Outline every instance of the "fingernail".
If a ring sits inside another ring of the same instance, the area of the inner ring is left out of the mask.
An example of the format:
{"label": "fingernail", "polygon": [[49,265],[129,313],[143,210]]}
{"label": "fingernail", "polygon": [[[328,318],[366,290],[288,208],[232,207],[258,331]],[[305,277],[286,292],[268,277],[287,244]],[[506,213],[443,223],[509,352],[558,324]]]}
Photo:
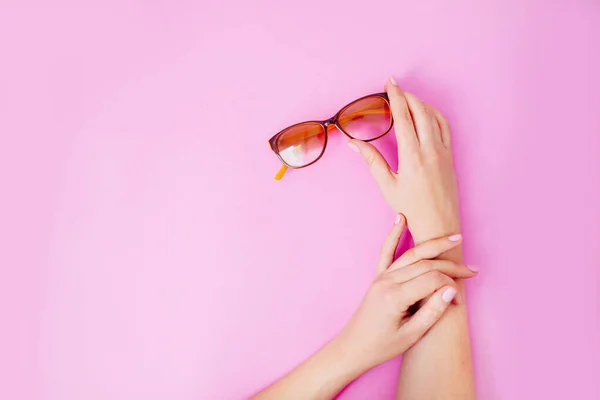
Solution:
{"label": "fingernail", "polygon": [[456,234],[448,237],[449,240],[453,242],[457,242],[461,240],[462,239],[462,235],[460,234]]}
{"label": "fingernail", "polygon": [[451,287],[444,291],[442,295],[442,299],[445,303],[449,303],[453,300],[457,293],[456,289],[455,289]]}
{"label": "fingernail", "polygon": [[360,151],[357,145],[352,142],[348,142],[348,146],[354,151],[358,153]]}
{"label": "fingernail", "polygon": [[479,272],[479,267],[471,265],[467,265],[467,268],[473,272]]}
{"label": "fingernail", "polygon": [[392,76],[390,76],[389,79],[390,83],[394,85],[394,86],[398,86],[394,77]]}
{"label": "fingernail", "polygon": [[403,218],[401,214],[397,215],[397,216],[395,220],[395,225],[397,225],[401,222]]}

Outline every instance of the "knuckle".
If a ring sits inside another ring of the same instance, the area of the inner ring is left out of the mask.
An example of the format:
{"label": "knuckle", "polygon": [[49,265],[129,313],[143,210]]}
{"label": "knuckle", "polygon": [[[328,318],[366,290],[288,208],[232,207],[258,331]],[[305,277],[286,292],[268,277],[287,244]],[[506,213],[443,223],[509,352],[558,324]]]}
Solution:
{"label": "knuckle", "polygon": [[387,285],[389,286],[382,290],[379,295],[381,300],[384,307],[389,307],[389,309],[396,310],[398,305],[399,299],[397,290],[393,289],[392,285]]}
{"label": "knuckle", "polygon": [[449,275],[445,274],[448,272],[452,273],[456,268],[454,262],[445,260],[436,260],[432,262],[433,264],[432,270],[438,271],[447,277]]}
{"label": "knuckle", "polygon": [[395,100],[395,107],[391,107],[395,118],[400,119],[407,121],[412,121],[412,115],[405,97],[401,95],[398,95]]}
{"label": "knuckle", "polygon": [[375,292],[383,291],[382,290],[387,284],[387,279],[388,279],[387,275],[383,274],[376,278],[372,284],[370,288],[370,291]]}
{"label": "knuckle", "polygon": [[433,261],[429,260],[422,260],[421,262],[420,260],[417,266],[419,272],[426,273],[433,271],[435,269],[435,265]]}
{"label": "knuckle", "polygon": [[396,298],[395,293],[392,292],[394,291],[388,290],[384,292],[383,297],[384,301],[388,304],[395,304],[396,302]]}
{"label": "knuckle", "polygon": [[417,251],[414,249],[416,248],[411,248],[407,250],[403,255],[404,258],[412,259],[417,258]]}
{"label": "knuckle", "polygon": [[437,286],[441,286],[445,284],[447,281],[447,276],[441,272],[436,270],[429,272],[429,279],[431,279],[431,282]]}
{"label": "knuckle", "polygon": [[437,261],[438,265],[436,268],[437,271],[443,272],[444,276],[449,277],[446,273],[451,273],[449,274],[455,273],[457,268],[458,264],[455,263],[451,261]]}
{"label": "knuckle", "polygon": [[375,155],[371,153],[366,156],[365,159],[368,165],[371,167],[375,164],[376,159]]}
{"label": "knuckle", "polygon": [[438,112],[436,108],[431,104],[426,102],[423,102],[423,103],[427,110],[430,115],[434,118],[435,118],[436,113]]}
{"label": "knuckle", "polygon": [[420,102],[419,102],[416,108],[417,108],[417,112],[422,115],[422,116],[427,118],[428,122],[430,119],[430,118],[426,105]]}
{"label": "knuckle", "polygon": [[406,121],[412,122],[412,114],[408,107],[407,106],[403,106],[401,112],[401,118]]}
{"label": "knuckle", "polygon": [[374,291],[381,294],[382,296],[386,297],[388,294],[393,292],[393,281],[391,278],[390,274],[385,274],[372,285]]}

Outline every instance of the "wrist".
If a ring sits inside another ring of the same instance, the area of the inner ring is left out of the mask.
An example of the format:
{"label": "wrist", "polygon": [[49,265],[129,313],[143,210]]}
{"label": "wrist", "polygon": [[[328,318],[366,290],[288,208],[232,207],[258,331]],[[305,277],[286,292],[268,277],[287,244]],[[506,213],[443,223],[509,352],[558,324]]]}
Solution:
{"label": "wrist", "polygon": [[347,339],[338,335],[322,349],[323,356],[329,360],[329,364],[334,366],[335,376],[332,376],[332,379],[344,383],[344,386],[356,379],[369,369],[361,358],[355,355],[353,351],[352,352],[353,347]]}
{"label": "wrist", "polygon": [[316,400],[332,399],[346,386],[360,375],[352,363],[347,363],[343,347],[338,340],[334,339],[284,377],[255,397],[257,399],[278,399],[282,398],[303,400],[307,399]]}
{"label": "wrist", "polygon": [[460,233],[461,228],[459,218],[449,218],[445,219],[441,218],[437,218],[429,224],[423,224],[424,221],[418,221],[414,224],[411,224],[408,220],[408,227],[411,233],[415,246],[419,244],[432,239],[450,235]]}
{"label": "wrist", "polygon": [[[287,390],[294,393],[297,396],[292,398],[305,399],[330,399],[334,397],[346,386],[362,374],[357,366],[355,362],[348,362],[349,358],[344,345],[338,338],[335,338],[293,371],[288,377],[284,378],[293,382],[294,388]],[[289,378],[294,375],[294,380]]]}

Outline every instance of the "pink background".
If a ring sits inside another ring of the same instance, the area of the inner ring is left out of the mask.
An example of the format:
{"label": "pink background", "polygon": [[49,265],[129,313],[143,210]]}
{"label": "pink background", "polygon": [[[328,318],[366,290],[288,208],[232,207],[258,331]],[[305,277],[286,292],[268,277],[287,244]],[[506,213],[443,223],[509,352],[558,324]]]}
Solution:
{"label": "pink background", "polygon": [[[481,267],[481,275],[469,284],[470,312],[479,399],[600,399],[600,258],[600,4],[597,0],[561,1],[282,1],[144,1],[2,1],[0,5],[0,180],[2,191],[0,214],[0,399],[241,399],[274,380],[329,340],[346,322],[369,284],[380,244],[394,217],[381,198],[363,162],[339,134],[331,140],[324,158],[311,168],[291,172],[279,183],[272,179],[279,166],[266,141],[281,128],[304,119],[327,118],[347,101],[378,90],[392,73],[407,88],[440,108],[452,124],[464,227],[466,260]],[[344,391],[342,399],[393,399],[398,359],[374,370]],[[389,135],[378,143],[393,164],[394,136]]]}

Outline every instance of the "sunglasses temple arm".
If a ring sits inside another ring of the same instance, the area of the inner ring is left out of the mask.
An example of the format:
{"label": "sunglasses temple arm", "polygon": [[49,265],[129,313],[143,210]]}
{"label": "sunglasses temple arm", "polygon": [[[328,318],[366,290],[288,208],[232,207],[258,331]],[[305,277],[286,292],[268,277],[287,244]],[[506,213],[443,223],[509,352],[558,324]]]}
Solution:
{"label": "sunglasses temple arm", "polygon": [[286,165],[282,165],[282,166],[275,176],[274,180],[281,180],[284,175],[286,172],[288,168]]}

